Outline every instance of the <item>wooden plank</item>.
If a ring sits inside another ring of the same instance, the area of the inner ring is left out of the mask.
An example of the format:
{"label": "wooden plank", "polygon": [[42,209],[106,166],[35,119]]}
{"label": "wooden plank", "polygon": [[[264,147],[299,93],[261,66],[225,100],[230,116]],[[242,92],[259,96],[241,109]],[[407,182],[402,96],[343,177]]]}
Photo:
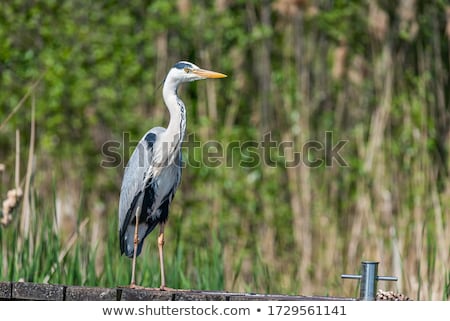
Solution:
{"label": "wooden plank", "polygon": [[240,293],[231,295],[230,296],[229,300],[232,301],[344,301],[342,300],[351,301],[355,299],[349,298],[328,297],[324,296],[312,296],[290,295],[282,295],[260,294],[251,294]]}
{"label": "wooden plank", "polygon": [[119,296],[121,301],[169,301],[173,299],[173,293],[170,291],[165,291],[145,289],[118,288],[117,291],[119,291]]}
{"label": "wooden plank", "polygon": [[25,300],[32,300],[55,301],[64,301],[64,292],[65,288],[63,285],[43,284],[39,284],[24,282],[13,283],[12,295],[12,299]]}
{"label": "wooden plank", "polygon": [[174,300],[177,301],[227,301],[229,296],[228,293],[224,292],[207,291],[184,291],[180,290],[182,291],[173,291],[174,293]]}
{"label": "wooden plank", "polygon": [[273,295],[253,294],[249,294],[241,293],[243,294],[232,295],[229,300],[232,301],[290,301],[307,300],[311,300],[311,299],[307,297],[293,296]]}
{"label": "wooden plank", "polygon": [[0,282],[0,300],[9,300],[11,299],[12,291],[12,283],[10,282]]}
{"label": "wooden plank", "polygon": [[314,296],[310,297],[304,297],[309,299],[306,300],[323,301],[356,301],[356,299],[355,298],[341,297],[320,296],[319,296]]}
{"label": "wooden plank", "polygon": [[117,289],[113,288],[90,287],[76,286],[68,286],[66,289],[65,301],[117,301]]}

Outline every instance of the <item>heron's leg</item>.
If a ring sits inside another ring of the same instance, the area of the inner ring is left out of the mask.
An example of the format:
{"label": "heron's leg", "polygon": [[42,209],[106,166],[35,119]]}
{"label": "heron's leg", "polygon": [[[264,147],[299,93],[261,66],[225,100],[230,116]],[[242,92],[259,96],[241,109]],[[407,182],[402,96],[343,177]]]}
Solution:
{"label": "heron's leg", "polygon": [[160,262],[161,280],[161,284],[160,289],[162,290],[166,289],[165,277],[164,264],[163,248],[164,246],[164,223],[160,223],[160,229],[158,239],[158,243]]}
{"label": "heron's leg", "polygon": [[136,222],[135,226],[134,243],[134,249],[132,263],[132,269],[131,282],[130,287],[134,288],[135,286],[136,288],[135,277],[136,261],[137,251],[137,247],[139,242],[138,235],[138,228],[140,211],[140,207],[138,206],[135,214]]}

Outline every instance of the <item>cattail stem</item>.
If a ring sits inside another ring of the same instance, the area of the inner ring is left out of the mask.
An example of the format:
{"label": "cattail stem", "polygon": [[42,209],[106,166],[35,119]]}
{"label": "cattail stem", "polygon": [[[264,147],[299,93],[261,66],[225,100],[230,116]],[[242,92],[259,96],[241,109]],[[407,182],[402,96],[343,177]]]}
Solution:
{"label": "cattail stem", "polygon": [[15,187],[17,191],[19,189],[20,173],[20,132],[17,128],[16,133],[16,149],[15,168]]}

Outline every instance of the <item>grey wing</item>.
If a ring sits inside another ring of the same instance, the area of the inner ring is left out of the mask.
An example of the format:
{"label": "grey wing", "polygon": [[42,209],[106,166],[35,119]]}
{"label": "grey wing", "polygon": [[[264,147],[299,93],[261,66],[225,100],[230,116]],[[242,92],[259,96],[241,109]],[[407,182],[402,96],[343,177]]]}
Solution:
{"label": "grey wing", "polygon": [[152,163],[153,153],[153,147],[158,137],[165,129],[161,127],[155,127],[148,131],[140,141],[129,160],[124,173],[121,189],[119,205],[119,229],[121,241],[121,251],[124,252],[123,236],[130,222],[136,215],[130,211],[137,209],[138,205],[142,208],[142,203],[144,195],[145,183],[145,177]]}

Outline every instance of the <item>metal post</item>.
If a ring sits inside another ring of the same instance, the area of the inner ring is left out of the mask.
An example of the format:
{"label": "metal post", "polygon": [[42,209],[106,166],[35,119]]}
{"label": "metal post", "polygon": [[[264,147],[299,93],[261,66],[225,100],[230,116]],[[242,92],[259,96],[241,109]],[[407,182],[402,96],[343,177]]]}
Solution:
{"label": "metal post", "polygon": [[364,261],[361,265],[361,273],[362,279],[361,277],[360,292],[360,299],[367,301],[374,301],[376,297],[377,285],[377,280],[378,266],[379,262],[374,262]]}
{"label": "metal post", "polygon": [[352,279],[361,279],[360,290],[360,300],[370,301],[374,301],[376,299],[377,285],[377,280],[390,281],[396,281],[399,279],[396,277],[378,276],[378,266],[379,262],[373,261],[362,261],[361,264],[361,275],[343,274],[342,273],[341,278]]}

